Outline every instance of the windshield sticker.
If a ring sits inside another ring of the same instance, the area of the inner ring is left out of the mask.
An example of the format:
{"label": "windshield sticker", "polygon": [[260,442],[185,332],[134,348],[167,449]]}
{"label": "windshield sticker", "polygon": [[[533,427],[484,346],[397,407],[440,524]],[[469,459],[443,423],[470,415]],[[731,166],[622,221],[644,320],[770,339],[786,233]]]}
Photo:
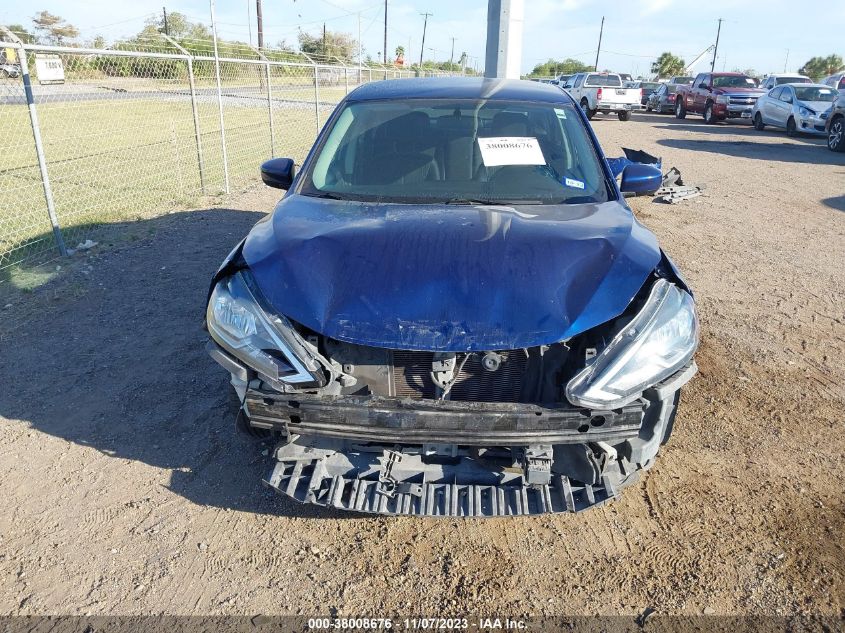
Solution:
{"label": "windshield sticker", "polygon": [[481,153],[484,165],[488,167],[508,165],[546,165],[542,152],[536,137],[490,137],[477,139]]}
{"label": "windshield sticker", "polygon": [[584,182],[566,177],[565,180],[565,186],[584,190],[585,186]]}
{"label": "windshield sticker", "polygon": [[556,114],[559,119],[566,120],[566,114],[565,110],[557,108],[554,109],[554,110]]}

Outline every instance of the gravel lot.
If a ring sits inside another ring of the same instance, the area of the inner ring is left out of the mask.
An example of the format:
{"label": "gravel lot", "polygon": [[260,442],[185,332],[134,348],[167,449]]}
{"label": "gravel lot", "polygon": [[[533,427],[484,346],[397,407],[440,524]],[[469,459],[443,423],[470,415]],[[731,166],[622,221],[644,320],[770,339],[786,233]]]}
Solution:
{"label": "gravel lot", "polygon": [[92,251],[62,262],[58,276],[31,293],[0,285],[0,545],[0,614],[327,614],[379,616],[388,614],[641,614],[647,607],[666,614],[845,614],[845,433],[845,155],[828,152],[819,141],[734,125],[705,126],[698,117],[680,122],[669,116],[641,115],[626,123],[599,116],[592,122],[609,156],[620,155],[622,146],[650,151],[680,169],[690,184],[707,184],[706,197],[670,207],[640,197],[631,202],[639,218],[652,229],[695,289],[703,327],[699,374],[685,390],[673,437],[653,469],[617,503],[581,514],[506,520],[445,520],[359,517],[327,513],[284,500],[258,485],[267,464],[261,446],[236,433],[228,409],[227,376],[205,354],[201,321],[208,280],[223,256],[272,205],[278,193],[262,188],[233,197],[221,208],[168,214],[102,230]]}

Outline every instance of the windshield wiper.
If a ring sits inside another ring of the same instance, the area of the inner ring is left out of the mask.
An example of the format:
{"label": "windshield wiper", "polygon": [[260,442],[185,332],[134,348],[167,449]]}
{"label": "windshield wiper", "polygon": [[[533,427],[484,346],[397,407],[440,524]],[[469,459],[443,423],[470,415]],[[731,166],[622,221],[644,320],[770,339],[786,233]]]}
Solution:
{"label": "windshield wiper", "polygon": [[341,200],[345,200],[347,199],[337,194],[331,192],[307,193],[303,192],[302,195],[318,198],[324,199]]}

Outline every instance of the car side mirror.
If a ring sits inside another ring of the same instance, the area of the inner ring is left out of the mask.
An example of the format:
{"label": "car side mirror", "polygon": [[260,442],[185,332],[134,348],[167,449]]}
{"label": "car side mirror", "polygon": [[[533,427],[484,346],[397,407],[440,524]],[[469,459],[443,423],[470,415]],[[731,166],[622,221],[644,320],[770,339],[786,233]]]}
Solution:
{"label": "car side mirror", "polygon": [[265,185],[283,190],[287,190],[291,185],[295,176],[295,165],[293,159],[289,158],[275,158],[265,161],[261,166],[261,177]]}
{"label": "car side mirror", "polygon": [[649,193],[654,192],[659,189],[662,183],[662,173],[657,167],[640,163],[636,163],[626,166],[622,173],[620,189],[624,193]]}
{"label": "car side mirror", "polygon": [[710,90],[709,86],[707,84],[703,83],[701,83],[700,85],[699,83],[699,88],[705,90]]}

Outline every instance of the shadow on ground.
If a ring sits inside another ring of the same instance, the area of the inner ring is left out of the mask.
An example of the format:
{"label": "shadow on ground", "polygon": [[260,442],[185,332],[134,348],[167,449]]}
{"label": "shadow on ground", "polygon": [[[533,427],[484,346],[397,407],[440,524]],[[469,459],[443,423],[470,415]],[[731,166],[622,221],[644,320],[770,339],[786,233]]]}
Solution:
{"label": "shadow on ground", "polygon": [[[208,283],[222,259],[264,214],[224,209],[177,213],[145,221],[108,226],[91,238],[101,243],[86,254],[56,261],[62,265],[62,273],[31,292],[20,294],[8,285],[0,286],[0,308],[12,301],[14,306],[3,310],[4,320],[16,318],[18,305],[25,304],[27,311],[18,317],[26,320],[0,341],[0,417],[29,423],[32,428],[120,459],[138,461],[172,471],[169,489],[197,504],[256,512],[318,517],[334,516],[313,506],[301,506],[260,487],[270,463],[254,440],[236,432],[226,373],[209,358],[204,349],[207,335],[202,328]],[[108,238],[128,232],[145,236],[131,243]]]}
{"label": "shadow on ground", "polygon": [[823,204],[833,209],[840,211],[845,212],[845,195],[823,199],[822,202]]}

